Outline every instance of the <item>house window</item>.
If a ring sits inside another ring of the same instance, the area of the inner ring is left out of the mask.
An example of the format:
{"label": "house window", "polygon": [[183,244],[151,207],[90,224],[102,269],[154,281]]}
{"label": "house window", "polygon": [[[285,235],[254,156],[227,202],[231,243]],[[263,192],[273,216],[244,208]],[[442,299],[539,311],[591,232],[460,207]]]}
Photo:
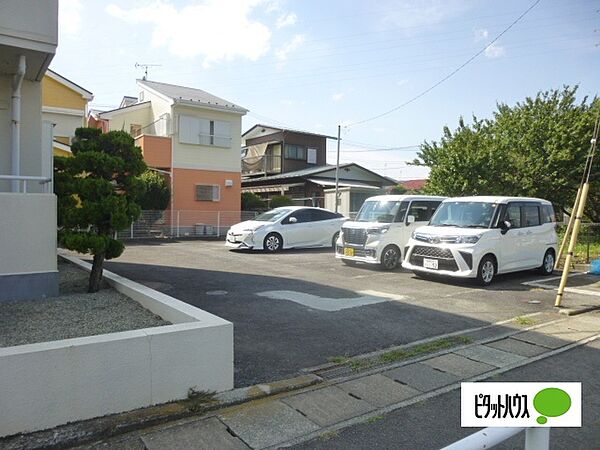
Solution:
{"label": "house window", "polygon": [[196,201],[214,201],[212,202],[220,201],[220,186],[216,185],[196,185]]}
{"label": "house window", "polygon": [[307,163],[310,164],[317,164],[317,149],[315,148],[308,148],[307,151]]}
{"label": "house window", "polygon": [[137,124],[131,124],[130,127],[130,135],[135,138],[142,134],[142,129],[141,125]]}
{"label": "house window", "polygon": [[231,123],[226,121],[221,121],[205,119],[183,115],[179,115],[179,143],[210,146],[222,147],[227,148],[231,147]]}
{"label": "house window", "polygon": [[301,146],[286,144],[285,147],[285,158],[288,159],[301,160],[306,161],[307,157],[306,148]]}

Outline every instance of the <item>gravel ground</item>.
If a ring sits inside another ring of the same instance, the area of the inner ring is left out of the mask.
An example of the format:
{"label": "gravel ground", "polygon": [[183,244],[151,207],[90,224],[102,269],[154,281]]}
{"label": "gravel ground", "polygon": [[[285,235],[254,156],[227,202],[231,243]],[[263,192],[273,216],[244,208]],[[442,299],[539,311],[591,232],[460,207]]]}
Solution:
{"label": "gravel ground", "polygon": [[171,324],[151,312],[145,309],[138,303],[119,293],[106,285],[98,292],[93,294],[87,293],[88,273],[69,263],[59,262],[61,296],[40,300],[0,303],[0,347],[5,347],[123,331],[166,325]]}

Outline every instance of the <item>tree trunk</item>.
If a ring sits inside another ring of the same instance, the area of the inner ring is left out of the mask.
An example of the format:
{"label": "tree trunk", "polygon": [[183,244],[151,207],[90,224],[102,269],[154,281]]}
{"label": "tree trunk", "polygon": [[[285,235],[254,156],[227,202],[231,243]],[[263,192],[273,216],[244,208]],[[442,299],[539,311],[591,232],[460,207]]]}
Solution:
{"label": "tree trunk", "polygon": [[102,280],[103,264],[105,257],[104,252],[94,255],[92,269],[90,275],[89,281],[88,292],[90,293],[99,292],[100,286]]}

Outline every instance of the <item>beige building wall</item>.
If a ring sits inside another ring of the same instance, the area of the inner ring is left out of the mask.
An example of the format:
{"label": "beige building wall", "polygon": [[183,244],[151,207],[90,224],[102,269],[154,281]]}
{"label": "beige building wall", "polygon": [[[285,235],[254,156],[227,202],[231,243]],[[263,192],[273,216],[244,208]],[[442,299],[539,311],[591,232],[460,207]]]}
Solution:
{"label": "beige building wall", "polygon": [[172,128],[171,124],[172,122],[172,101],[168,100],[161,96],[157,95],[150,91],[143,89],[143,101],[150,101],[151,103],[152,117],[148,124],[153,123],[149,127],[143,130],[143,134],[160,135],[164,134],[159,133],[160,125],[156,122],[162,115],[168,115],[168,123],[164,125],[163,129],[166,131],[165,136],[170,136]]}
{"label": "beige building wall", "polygon": [[117,131],[122,130],[129,133],[132,124],[145,126],[153,122],[152,109],[149,103],[148,105],[140,109],[135,107],[125,108],[121,111],[111,113],[110,117],[108,117],[109,121],[109,127],[110,131]]}
{"label": "beige building wall", "polygon": [[[175,168],[194,169],[200,169],[231,172],[241,172],[241,115],[227,112],[215,111],[177,105],[173,108],[174,112],[173,117],[173,127],[175,132],[173,135],[173,164]],[[210,120],[216,120],[227,121],[231,123],[231,148],[225,148],[210,146],[183,144],[179,142],[178,127],[179,114],[203,118]]]}

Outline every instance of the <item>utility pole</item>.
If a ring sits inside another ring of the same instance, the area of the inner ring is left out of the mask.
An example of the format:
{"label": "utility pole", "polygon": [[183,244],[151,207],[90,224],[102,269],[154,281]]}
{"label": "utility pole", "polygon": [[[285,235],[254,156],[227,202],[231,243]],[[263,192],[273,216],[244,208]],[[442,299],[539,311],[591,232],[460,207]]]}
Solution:
{"label": "utility pole", "polygon": [[339,212],[338,211],[339,193],[339,169],[340,155],[341,125],[338,125],[337,148],[336,168],[335,175],[335,213]]}

